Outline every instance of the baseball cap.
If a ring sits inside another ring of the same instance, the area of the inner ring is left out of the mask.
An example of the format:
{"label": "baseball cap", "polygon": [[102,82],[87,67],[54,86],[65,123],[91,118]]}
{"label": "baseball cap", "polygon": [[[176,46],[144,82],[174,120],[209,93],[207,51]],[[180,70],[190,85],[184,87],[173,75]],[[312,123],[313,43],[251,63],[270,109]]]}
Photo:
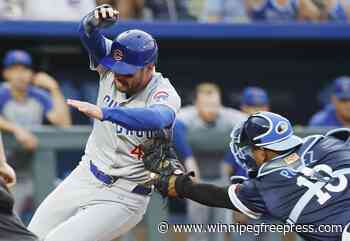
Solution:
{"label": "baseball cap", "polygon": [[5,68],[15,64],[19,64],[24,65],[30,67],[32,66],[32,59],[29,53],[23,50],[11,50],[7,52],[6,52],[5,56],[3,60],[3,65]]}
{"label": "baseball cap", "polygon": [[334,80],[334,86],[333,95],[340,99],[350,99],[350,77],[348,76],[342,76]]}
{"label": "baseball cap", "polygon": [[269,99],[267,94],[265,90],[261,88],[257,87],[248,87],[244,89],[241,98],[241,105],[254,106],[259,106],[268,105],[269,103]]}

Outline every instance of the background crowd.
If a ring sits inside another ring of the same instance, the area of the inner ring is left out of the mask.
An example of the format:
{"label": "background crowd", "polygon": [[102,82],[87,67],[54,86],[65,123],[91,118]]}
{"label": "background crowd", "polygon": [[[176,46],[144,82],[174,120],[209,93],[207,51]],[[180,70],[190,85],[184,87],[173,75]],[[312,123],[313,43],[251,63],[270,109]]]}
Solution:
{"label": "background crowd", "polygon": [[314,22],[325,21],[348,21],[350,12],[350,4],[348,0],[234,0],[136,0],[63,0],[57,1],[35,0],[0,0],[0,18],[14,20],[32,20],[55,21],[78,21],[88,11],[98,5],[106,3],[110,4],[120,10],[122,19],[134,19],[151,21],[155,20],[176,21],[226,22],[248,22],[261,21],[274,22],[297,21],[310,21]]}

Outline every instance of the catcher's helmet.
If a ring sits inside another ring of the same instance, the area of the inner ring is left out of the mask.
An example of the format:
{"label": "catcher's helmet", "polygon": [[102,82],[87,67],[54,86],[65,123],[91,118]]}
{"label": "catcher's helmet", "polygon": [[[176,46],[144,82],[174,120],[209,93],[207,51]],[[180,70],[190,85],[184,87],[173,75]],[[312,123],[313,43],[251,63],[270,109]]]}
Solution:
{"label": "catcher's helmet", "polygon": [[280,115],[269,112],[258,112],[258,113],[251,115],[246,121],[234,128],[231,134],[231,142],[230,144],[231,150],[237,161],[241,166],[251,171],[257,171],[257,166],[252,154],[252,147],[259,147],[275,151],[284,152],[292,149],[302,144],[303,143],[301,138],[294,135],[294,132],[289,120]]}
{"label": "catcher's helmet", "polygon": [[135,29],[133,30],[129,30],[119,34],[113,42],[111,47],[111,51],[109,55],[101,59],[99,63],[108,69],[119,74],[124,75],[132,75],[138,70],[144,67],[148,64],[152,63],[156,63],[158,55],[158,47],[155,39],[149,34],[145,32],[140,30]]}

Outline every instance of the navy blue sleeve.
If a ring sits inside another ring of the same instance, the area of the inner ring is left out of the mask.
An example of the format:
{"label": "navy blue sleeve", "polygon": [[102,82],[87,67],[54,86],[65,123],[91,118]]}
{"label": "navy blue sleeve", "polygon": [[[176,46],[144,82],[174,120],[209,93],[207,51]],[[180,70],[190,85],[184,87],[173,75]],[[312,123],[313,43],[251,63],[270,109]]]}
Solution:
{"label": "navy blue sleeve", "polygon": [[115,123],[124,127],[130,130],[153,130],[162,129],[168,127],[172,125],[175,119],[175,112],[170,108],[166,106],[162,105],[153,105],[152,107],[146,108],[127,108],[123,107],[107,108],[102,108],[103,116],[102,121],[109,121]]}
{"label": "navy blue sleeve", "polygon": [[228,152],[227,150],[224,160],[224,162],[231,166],[234,171],[234,175],[237,176],[247,176],[247,174],[245,170],[237,163],[233,155],[230,150]]}
{"label": "navy blue sleeve", "polygon": [[248,180],[240,184],[233,184],[229,187],[228,191],[229,197],[233,205],[241,212],[252,218],[259,219],[266,211],[266,207],[264,201],[252,180]]}
{"label": "navy blue sleeve", "polygon": [[193,156],[192,150],[187,140],[187,129],[184,123],[181,121],[177,119],[176,118],[175,122],[173,134],[173,139],[174,145],[176,152],[181,160],[185,160],[190,157]]}
{"label": "navy blue sleeve", "polygon": [[91,56],[94,63],[95,64],[96,64],[104,57],[109,54],[108,46],[107,45],[112,41],[104,37],[100,31],[101,30],[95,29],[88,36],[85,31],[84,27],[82,23],[80,23],[79,28],[79,33],[80,39],[83,45],[88,52],[90,56]]}

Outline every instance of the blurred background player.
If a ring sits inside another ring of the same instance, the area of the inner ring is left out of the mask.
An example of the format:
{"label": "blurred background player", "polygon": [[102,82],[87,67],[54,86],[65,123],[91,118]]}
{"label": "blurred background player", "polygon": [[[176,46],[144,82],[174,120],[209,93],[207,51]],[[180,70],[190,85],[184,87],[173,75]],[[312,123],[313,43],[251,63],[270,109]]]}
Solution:
{"label": "blurred background player", "polygon": [[312,0],[313,2],[319,10],[321,15],[321,20],[326,21],[324,20],[329,20],[338,22],[343,21],[348,21],[350,12],[349,5],[349,1],[345,0]]}
{"label": "blurred background player", "polygon": [[248,18],[245,6],[245,0],[237,0],[233,1],[227,0],[205,0],[204,2],[200,20],[208,22],[247,22]]}
{"label": "blurred background player", "polygon": [[[200,153],[192,151],[187,139],[189,133],[196,133],[192,141],[197,146],[201,146],[202,139],[210,139],[221,138],[227,133],[226,130],[246,119],[246,115],[237,110],[221,106],[221,92],[218,86],[212,83],[202,83],[196,87],[195,97],[195,101],[194,105],[185,107],[180,110],[174,129],[174,138],[175,148],[181,160],[183,160],[187,170],[193,170],[196,174],[196,178],[210,183],[223,184],[227,183],[227,178],[224,174],[222,163],[224,156],[224,152],[221,153],[217,152],[200,150]],[[197,223],[201,224],[212,223],[225,223],[226,211],[222,209],[209,208],[189,200],[188,205],[188,215],[190,223]],[[224,233],[211,233],[211,236],[206,233],[191,233],[189,239],[192,241],[213,240],[220,241],[224,240]]]}
{"label": "blurred background player", "polygon": [[46,73],[42,72],[35,73],[32,68],[32,58],[27,52],[20,50],[12,50],[7,52],[3,60],[3,77],[5,81],[0,87],[0,130],[12,133],[21,147],[7,155],[10,162],[16,170],[18,178],[18,183],[14,190],[14,194],[16,201],[15,210],[20,213],[24,221],[29,221],[32,210],[30,199],[32,191],[31,171],[31,160],[34,152],[37,147],[38,141],[34,134],[30,130],[32,127],[41,125],[47,122],[57,126],[64,127],[70,126],[71,121],[68,107],[61,92],[57,81],[52,77]]}
{"label": "blurred background player", "polygon": [[313,115],[310,120],[309,126],[314,127],[350,127],[350,77],[346,76],[342,76],[334,80],[333,87],[332,85],[331,103],[325,106],[325,108]]}
{"label": "blurred background player", "polygon": [[121,19],[135,19],[158,20],[169,20],[173,21],[184,20],[195,20],[195,17],[190,14],[187,0],[105,0],[63,0],[57,1],[35,0],[14,0],[8,1],[0,0],[0,18],[16,20],[32,20],[55,21],[77,21],[81,19],[88,10],[103,4],[109,4],[120,11]]}
{"label": "blurred background player", "polygon": [[240,101],[240,107],[241,111],[249,115],[260,111],[269,111],[270,107],[269,102],[269,98],[267,92],[263,89],[259,87],[251,86],[252,87],[247,87],[243,90]]}
{"label": "blurred background player", "polygon": [[246,10],[248,15],[252,21],[258,21],[279,22],[283,21],[308,20],[316,21],[321,19],[321,15],[320,11],[317,7],[312,0],[299,0],[301,1],[293,0],[277,0],[279,1],[271,0],[245,0],[246,6]]}

